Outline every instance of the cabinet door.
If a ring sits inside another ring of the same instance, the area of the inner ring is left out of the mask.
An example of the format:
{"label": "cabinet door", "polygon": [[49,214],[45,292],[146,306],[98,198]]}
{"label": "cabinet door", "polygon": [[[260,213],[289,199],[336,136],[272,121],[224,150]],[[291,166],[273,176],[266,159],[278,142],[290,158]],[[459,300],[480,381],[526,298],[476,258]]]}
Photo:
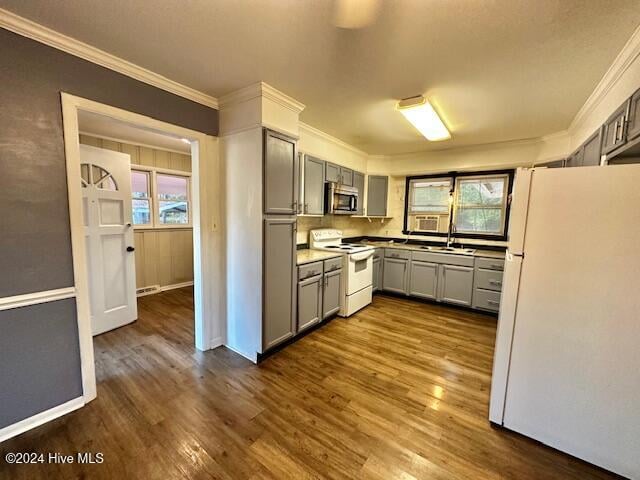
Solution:
{"label": "cabinet door", "polygon": [[353,171],[353,185],[358,191],[357,208],[356,215],[363,215],[364,210],[363,206],[364,198],[364,191],[365,177],[362,173]]}
{"label": "cabinet door", "polygon": [[627,137],[627,141],[634,139],[640,135],[640,90],[635,92],[630,101],[630,105],[628,118]]}
{"label": "cabinet door", "polygon": [[439,286],[440,294],[439,299],[444,302],[452,303],[462,305],[470,306],[472,302],[473,286],[473,267],[469,267],[450,265],[440,265]]}
{"label": "cabinet door", "polygon": [[378,258],[374,258],[372,262],[372,290],[373,292],[377,291],[380,287],[379,279],[379,275],[381,262],[379,256]]}
{"label": "cabinet door", "polygon": [[264,135],[263,197],[265,214],[274,214],[293,215],[297,214],[297,185],[298,181],[297,168],[296,141],[286,136],[266,129]]}
{"label": "cabinet door", "polygon": [[598,166],[600,165],[602,145],[602,128],[600,128],[592,135],[587,139],[581,148],[582,152],[582,166]]}
{"label": "cabinet door", "polygon": [[626,134],[625,136],[627,114],[630,101],[628,100],[612,114],[603,126],[603,137],[602,154],[606,154],[614,150],[626,142]]}
{"label": "cabinet door", "polygon": [[296,292],[297,275],[296,260],[296,218],[270,218],[264,220],[263,283],[263,351],[293,336],[295,332]]}
{"label": "cabinet door", "polygon": [[565,167],[578,167],[582,166],[583,162],[583,157],[584,151],[582,147],[580,147],[580,148],[571,154],[567,159]]}
{"label": "cabinet door", "polygon": [[340,179],[342,184],[345,185],[349,186],[353,186],[353,180],[354,182],[353,175],[354,174],[353,170],[344,167],[340,167]]}
{"label": "cabinet door", "polygon": [[322,310],[323,314],[322,318],[325,319],[336,313],[340,310],[341,274],[341,270],[337,270],[328,273],[324,275],[323,302]]}
{"label": "cabinet door", "polygon": [[368,178],[368,185],[367,204],[365,214],[369,216],[387,216],[387,200],[388,180],[387,176],[370,176]]}
{"label": "cabinet door", "polygon": [[302,210],[304,214],[324,215],[324,208],[325,162],[321,160],[305,154],[304,161],[304,183],[303,194],[304,198],[303,203]]}
{"label": "cabinet door", "polygon": [[430,299],[437,299],[438,269],[438,264],[420,261],[412,261],[411,263],[409,287],[409,294],[418,297]]}
{"label": "cabinet door", "polygon": [[407,273],[408,260],[391,258],[384,258],[383,269],[383,289],[389,291],[397,293],[406,294],[407,292]]}
{"label": "cabinet door", "polygon": [[298,285],[298,332],[320,322],[321,318],[322,286],[323,278],[322,274],[302,281]]}
{"label": "cabinet door", "polygon": [[340,183],[340,168],[339,166],[329,162],[326,162],[325,181],[330,182]]}

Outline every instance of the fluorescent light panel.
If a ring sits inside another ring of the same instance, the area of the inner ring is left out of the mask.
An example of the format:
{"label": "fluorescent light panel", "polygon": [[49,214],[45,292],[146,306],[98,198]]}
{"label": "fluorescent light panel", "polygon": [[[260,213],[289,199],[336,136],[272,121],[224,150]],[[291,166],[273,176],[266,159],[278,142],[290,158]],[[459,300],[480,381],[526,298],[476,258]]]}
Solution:
{"label": "fluorescent light panel", "polygon": [[451,135],[441,119],[428,101],[421,96],[404,100],[398,103],[396,109],[425,137],[431,141],[438,141],[450,139]]}

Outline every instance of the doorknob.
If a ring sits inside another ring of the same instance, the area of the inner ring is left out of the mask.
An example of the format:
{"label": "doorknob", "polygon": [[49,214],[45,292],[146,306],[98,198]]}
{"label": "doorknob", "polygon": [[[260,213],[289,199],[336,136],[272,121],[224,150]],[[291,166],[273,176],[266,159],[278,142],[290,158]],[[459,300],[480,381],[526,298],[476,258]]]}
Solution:
{"label": "doorknob", "polygon": [[126,249],[127,252],[132,252],[136,249],[132,246],[128,246]]}

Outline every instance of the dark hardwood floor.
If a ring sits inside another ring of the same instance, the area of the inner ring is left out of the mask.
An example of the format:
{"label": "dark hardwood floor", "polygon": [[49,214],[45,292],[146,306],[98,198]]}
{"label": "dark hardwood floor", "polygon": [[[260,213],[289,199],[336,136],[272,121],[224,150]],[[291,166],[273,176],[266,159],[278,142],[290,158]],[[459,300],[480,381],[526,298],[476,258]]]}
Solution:
{"label": "dark hardwood floor", "polygon": [[[496,320],[488,316],[386,296],[376,296],[372,305],[349,319],[338,318],[255,366],[224,347],[204,353],[194,350],[192,294],[190,288],[139,298],[139,322],[95,338],[98,397],[88,406],[0,445],[0,477],[4,479],[175,479],[242,479],[359,478],[382,479],[600,479],[617,477],[516,434],[489,426],[487,415]],[[104,453],[104,463],[96,465],[7,465],[3,460],[6,452],[83,452]]]}

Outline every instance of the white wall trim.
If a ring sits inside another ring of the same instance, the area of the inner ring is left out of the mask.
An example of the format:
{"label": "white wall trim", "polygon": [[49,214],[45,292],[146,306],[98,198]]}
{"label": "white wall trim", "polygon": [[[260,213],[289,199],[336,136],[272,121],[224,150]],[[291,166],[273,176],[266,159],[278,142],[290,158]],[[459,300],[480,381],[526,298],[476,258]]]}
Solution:
{"label": "white wall trim", "polygon": [[161,292],[192,286],[194,285],[194,281],[189,281],[185,282],[180,283],[163,286],[159,287]]}
{"label": "white wall trim", "polygon": [[268,98],[277,104],[289,109],[298,114],[304,110],[305,105],[300,102],[269,85],[264,82],[258,82],[223,96],[219,100],[219,106],[222,108],[231,106],[251,100],[260,97]]}
{"label": "white wall trim", "polygon": [[241,351],[228,345],[228,343],[225,343],[224,346],[235,353],[238,354],[243,357],[252,362],[257,364],[257,352],[251,354],[246,352]]}
{"label": "white wall trim", "polygon": [[579,128],[581,124],[589,115],[603,100],[607,95],[615,86],[619,80],[626,71],[640,55],[640,25],[634,32],[606,72],[591,94],[575,116],[570,125],[568,130],[573,133]]}
{"label": "white wall trim", "polygon": [[0,429],[0,443],[36,427],[60,417],[82,407],[85,403],[83,397],[79,397],[52,408],[44,411],[33,416],[16,423]]}
{"label": "white wall trim", "polygon": [[73,286],[65,288],[43,291],[19,295],[8,297],[0,298],[0,311],[50,302],[76,297],[76,290]]}
{"label": "white wall trim", "polygon": [[351,151],[357,154],[367,156],[372,156],[361,150],[345,142],[303,122],[299,122],[299,129],[309,134],[314,135],[322,139],[346,149]]}
{"label": "white wall trim", "polygon": [[[101,134],[97,134],[82,130],[78,131],[82,135],[95,138],[107,140],[125,144],[133,146],[149,148],[155,150],[166,151],[172,153],[189,156],[191,155],[190,151],[182,151],[163,147],[159,147],[154,145],[146,144],[138,142],[133,142],[129,140],[106,136]],[[187,146],[189,145],[185,145],[189,150],[191,149]]]}
{"label": "white wall trim", "polygon": [[210,348],[213,349],[224,345],[224,338],[221,336],[219,336],[212,339],[211,338],[210,344]]}
{"label": "white wall trim", "polygon": [[167,78],[116,56],[15,14],[7,10],[0,8],[0,27],[86,60],[150,85],[203,105],[218,109],[218,102],[216,98]]}

